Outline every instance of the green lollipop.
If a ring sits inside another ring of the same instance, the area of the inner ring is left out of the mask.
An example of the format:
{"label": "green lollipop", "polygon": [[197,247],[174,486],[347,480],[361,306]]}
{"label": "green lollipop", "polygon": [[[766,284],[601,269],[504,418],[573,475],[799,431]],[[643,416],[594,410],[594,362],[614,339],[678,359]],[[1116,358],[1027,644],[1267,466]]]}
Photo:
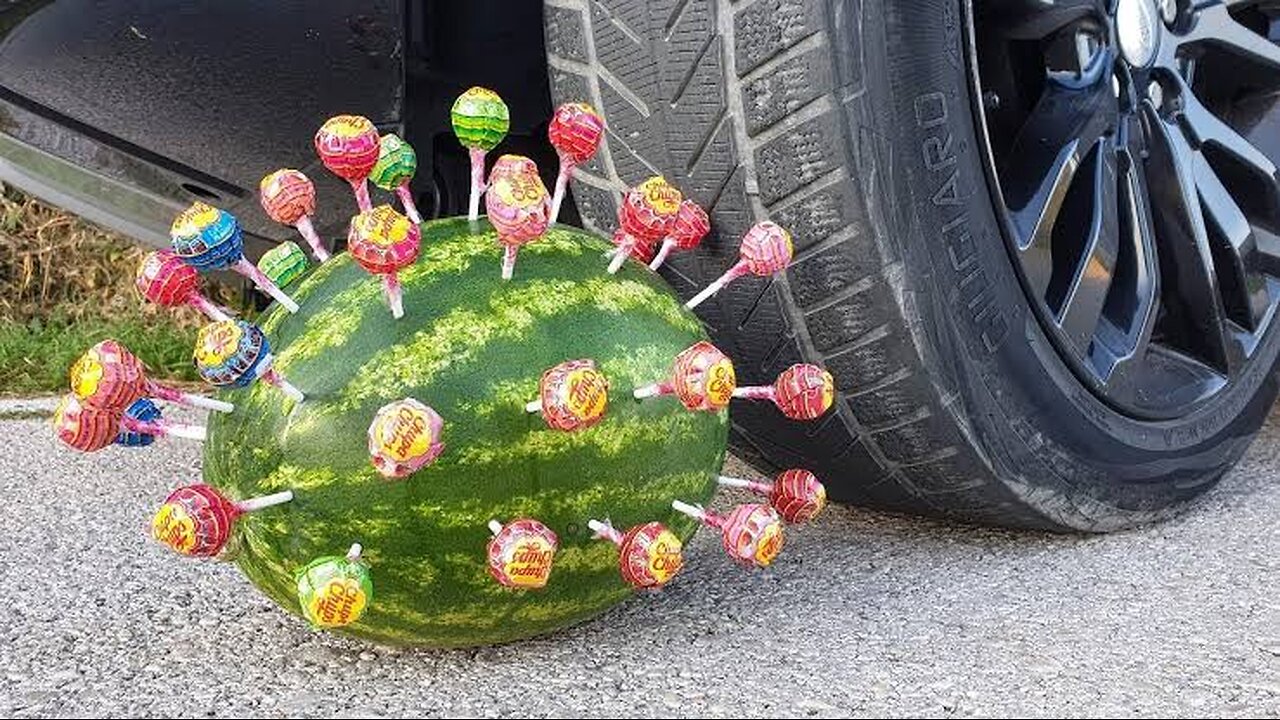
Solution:
{"label": "green lollipop", "polygon": [[417,170],[417,157],[413,147],[393,133],[381,136],[379,157],[370,174],[370,180],[381,189],[396,192],[402,203],[410,220],[416,224],[422,224],[422,219],[416,207],[409,185]]}
{"label": "green lollipop", "polygon": [[300,603],[304,617],[316,628],[331,628],[345,626],[358,620],[374,597],[369,565],[360,559],[362,547],[354,543],[345,557],[327,556],[315,559],[297,573],[297,583]]}
{"label": "green lollipop", "polygon": [[298,245],[290,240],[278,245],[267,252],[260,258],[257,264],[258,269],[279,287],[284,288],[303,274],[307,267],[307,260],[305,255]]}
{"label": "green lollipop", "polygon": [[508,107],[498,94],[491,90],[480,87],[473,87],[458,97],[451,110],[451,119],[454,131],[461,144],[470,150],[471,170],[471,188],[469,210],[469,220],[474,221],[478,220],[479,198],[484,189],[484,164],[485,154],[496,146],[506,135],[510,126],[510,117]]}

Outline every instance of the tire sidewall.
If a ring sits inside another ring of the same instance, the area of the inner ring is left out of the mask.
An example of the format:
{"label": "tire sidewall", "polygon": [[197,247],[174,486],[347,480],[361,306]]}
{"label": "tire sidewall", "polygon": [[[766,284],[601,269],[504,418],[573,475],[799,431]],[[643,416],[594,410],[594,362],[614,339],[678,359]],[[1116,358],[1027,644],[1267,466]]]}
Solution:
{"label": "tire sidewall", "polygon": [[[1080,382],[1058,354],[1028,304],[1000,230],[984,170],[967,64],[968,0],[866,0],[862,17],[883,17],[882,28],[862,30],[860,50],[868,69],[868,98],[851,115],[853,137],[872,150],[858,153],[860,179],[882,241],[894,243],[904,265],[904,304],[914,304],[926,342],[921,344],[940,384],[963,399],[963,419],[1006,481],[1015,487],[1025,478],[1028,489],[1057,489],[1069,496],[1085,488],[1089,496],[1110,506],[1138,510],[1155,506],[1150,493],[1193,491],[1216,477],[1237,459],[1266,416],[1277,390],[1272,371],[1280,345],[1275,332],[1268,332],[1243,374],[1216,397],[1184,418],[1158,422],[1138,420],[1116,412]],[[854,36],[840,37],[842,25],[837,22],[837,42],[854,41]],[[848,2],[836,11],[848,13],[858,2]]]}

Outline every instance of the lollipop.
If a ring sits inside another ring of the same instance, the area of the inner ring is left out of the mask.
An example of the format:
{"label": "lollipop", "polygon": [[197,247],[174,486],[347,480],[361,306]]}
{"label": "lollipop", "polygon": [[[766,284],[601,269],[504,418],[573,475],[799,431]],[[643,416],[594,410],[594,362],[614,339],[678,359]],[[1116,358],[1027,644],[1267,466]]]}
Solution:
{"label": "lollipop", "polygon": [[540,589],[547,584],[558,542],[556,534],[539,521],[525,518],[512,521],[504,525],[495,520],[488,522],[493,536],[487,547],[489,573],[503,586],[521,589]]}
{"label": "lollipop", "polygon": [[322,162],[330,171],[349,182],[355,195],[360,212],[368,211],[371,207],[367,185],[367,178],[378,160],[380,149],[380,137],[372,122],[366,117],[354,115],[341,115],[330,118],[323,124],[314,137],[314,147]]}
{"label": "lollipop", "polygon": [[[125,411],[124,415],[138,421],[149,422],[159,421],[162,417],[160,409],[150,400],[146,398],[140,398],[132,403]],[[115,438],[114,443],[120,445],[128,447],[143,447],[151,445],[155,439],[155,435],[137,432],[122,428]]]}
{"label": "lollipop", "polygon": [[756,223],[744,236],[740,250],[740,260],[720,277],[709,285],[686,303],[687,308],[694,308],[713,295],[731,281],[748,274],[764,277],[773,275],[785,269],[791,262],[793,255],[793,248],[791,236],[786,230],[771,222]]}
{"label": "lollipop", "polygon": [[373,598],[373,589],[370,568],[361,558],[362,548],[358,543],[352,545],[345,557],[327,556],[316,559],[297,572],[297,587],[303,615],[315,628],[335,628],[357,622]]}
{"label": "lollipop", "polygon": [[231,536],[234,522],[242,514],[291,501],[294,494],[289,490],[238,502],[231,501],[214,488],[204,484],[196,484],[175,489],[152,518],[151,536],[180,554],[199,557],[214,557],[223,550]]}
{"label": "lollipop", "polygon": [[734,397],[756,400],[763,399],[773,401],[784,415],[795,420],[812,420],[822,416],[833,404],[835,391],[833,378],[824,368],[810,364],[795,364],[783,371],[772,386],[760,386],[738,387],[733,392]]}
{"label": "lollipop", "polygon": [[491,169],[489,175],[489,181],[490,185],[501,177],[516,175],[538,175],[539,171],[536,163],[531,159],[523,155],[504,154],[499,157]]}
{"label": "lollipop", "polygon": [[552,225],[556,222],[566,192],[568,180],[574,167],[587,161],[596,153],[604,132],[604,122],[592,106],[585,103],[566,103],[557,108],[549,124],[548,136],[559,157],[560,165],[555,187],[550,218]]}
{"label": "lollipop", "polygon": [[150,396],[169,402],[227,413],[234,411],[234,406],[230,403],[203,396],[183,392],[175,388],[152,381],[145,376],[145,369],[141,361],[118,341],[108,339],[98,343],[85,352],[72,367],[69,374],[71,389],[79,401],[86,406],[123,411],[141,397]]}
{"label": "lollipop", "polygon": [[762,482],[722,476],[717,480],[721,486],[743,488],[768,498],[771,505],[787,523],[796,524],[807,522],[817,516],[826,504],[826,491],[823,485],[812,472],[802,469],[789,469],[779,474],[772,483]]}
{"label": "lollipop", "polygon": [[670,233],[682,202],[682,194],[662,177],[654,175],[628,191],[619,210],[619,227],[626,235],[620,243],[608,268],[610,275],[617,272],[635,244],[654,246]]}
{"label": "lollipop", "polygon": [[782,520],[777,511],[768,505],[752,503],[737,506],[726,516],[708,512],[700,506],[690,505],[676,500],[671,503],[674,509],[720,531],[723,547],[734,561],[747,566],[766,567],[772,563],[782,548],[784,540]]}
{"label": "lollipop", "polygon": [[256,379],[260,378],[281,390],[284,394],[297,402],[303,402],[305,396],[272,367],[273,361],[268,340],[260,328],[241,319],[206,324],[198,333],[193,356],[197,370],[204,380],[215,386],[235,388],[247,386]]}
{"label": "lollipop", "polygon": [[672,224],[670,232],[663,241],[653,260],[649,265],[650,269],[656,270],[663,264],[669,253],[674,250],[687,251],[697,247],[710,230],[710,220],[705,210],[691,200],[685,199],[681,203],[676,217]]}
{"label": "lollipop", "polygon": [[382,277],[385,295],[394,318],[400,319],[404,314],[401,288],[397,272],[413,264],[418,257],[420,246],[420,228],[388,205],[381,205],[376,208],[359,214],[352,218],[349,229],[348,244],[349,251],[355,261],[368,272]]}
{"label": "lollipop", "polygon": [[113,443],[122,431],[161,437],[171,435],[188,439],[203,441],[207,435],[204,427],[170,422],[162,419],[143,420],[128,416],[119,410],[94,408],[82,405],[73,393],[68,393],[62,400],[55,411],[53,423],[58,438],[70,447],[85,452],[97,451]]}
{"label": "lollipop", "polygon": [[400,199],[410,220],[416,225],[421,224],[422,219],[416,207],[409,185],[416,172],[417,166],[417,158],[413,147],[393,133],[381,136],[379,157],[370,174],[370,180],[378,187],[388,191],[394,191]]}
{"label": "lollipop", "polygon": [[368,430],[368,446],[374,468],[384,476],[390,478],[405,477],[434,461],[444,449],[440,439],[444,421],[433,409],[410,397],[388,404],[379,409]]}
{"label": "lollipop", "polygon": [[163,306],[172,307],[186,304],[196,308],[213,320],[229,320],[229,314],[200,293],[197,288],[199,280],[197,271],[169,250],[160,250],[147,253],[139,267],[135,277],[135,285],[146,300]]}
{"label": "lollipop", "polygon": [[549,199],[546,189],[536,171],[536,165],[530,160],[523,158],[528,164],[518,163],[521,167],[533,166],[534,172],[515,170],[495,175],[486,196],[486,208],[488,217],[497,232],[498,240],[504,247],[502,274],[504,280],[512,277],[517,254],[519,247],[540,237],[548,228]]}
{"label": "lollipop", "polygon": [[174,253],[183,261],[202,272],[230,269],[250,279],[259,289],[268,294],[292,313],[299,309],[296,303],[243,256],[243,232],[237,220],[232,214],[201,202],[195,202],[175,218],[170,231]]}
{"label": "lollipop", "polygon": [[619,257],[629,256],[637,262],[646,265],[653,260],[656,250],[654,244],[639,241],[624,230],[620,228],[613,233],[611,240],[615,248],[605,255],[616,263]]}
{"label": "lollipop", "polygon": [[675,395],[685,407],[691,410],[719,411],[728,405],[736,386],[736,378],[733,363],[725,354],[709,342],[699,341],[678,354],[675,359],[670,379],[635,389],[632,394],[637,400],[660,395]]}
{"label": "lollipop", "polygon": [[460,143],[469,150],[471,167],[471,183],[469,205],[469,220],[474,221],[478,220],[479,196],[485,190],[484,174],[485,154],[494,148],[506,135],[510,126],[509,110],[503,100],[493,91],[480,87],[472,87],[457,98],[451,110],[451,120],[454,131]]}
{"label": "lollipop", "polygon": [[587,524],[599,538],[609,540],[618,546],[620,571],[625,582],[636,588],[657,588],[666,585],[683,568],[682,543],[666,526],[657,522],[650,522],[632,527],[624,534],[617,531],[608,521],[602,522],[592,519]]}
{"label": "lollipop", "polygon": [[281,169],[264,176],[260,182],[260,203],[267,215],[276,222],[294,227],[310,246],[317,261],[322,263],[328,260],[330,256],[321,239],[315,230],[311,220],[316,208],[316,196],[314,184],[306,175],[296,169]]}
{"label": "lollipop", "polygon": [[548,426],[560,431],[574,431],[593,426],[603,419],[607,405],[609,384],[607,379],[599,370],[592,359],[580,359],[561,363],[545,371],[540,380],[539,399],[529,402],[525,408],[528,413],[541,412]]}
{"label": "lollipop", "polygon": [[286,241],[274,247],[268,251],[259,259],[257,266],[261,272],[280,287],[286,287],[304,273],[307,267],[307,259],[297,244],[291,241]]}

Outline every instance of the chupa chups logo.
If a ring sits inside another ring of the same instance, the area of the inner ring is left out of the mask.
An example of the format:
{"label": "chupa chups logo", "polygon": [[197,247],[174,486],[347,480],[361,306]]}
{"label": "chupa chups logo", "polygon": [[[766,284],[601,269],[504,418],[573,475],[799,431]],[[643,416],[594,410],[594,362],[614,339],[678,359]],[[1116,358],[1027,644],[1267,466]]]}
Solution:
{"label": "chupa chups logo", "polygon": [[537,536],[518,540],[504,565],[504,572],[514,586],[538,588],[546,585],[552,565],[555,549],[544,539]]}
{"label": "chupa chups logo", "polygon": [[96,348],[87,352],[74,364],[70,373],[70,380],[72,388],[76,396],[82,399],[93,395],[97,390],[104,374],[104,367],[97,355]]}
{"label": "chupa chups logo", "polygon": [[640,187],[646,203],[654,212],[660,215],[673,215],[678,212],[681,199],[681,195],[677,189],[672,186],[664,179],[660,177],[651,177],[642,183]]}
{"label": "chupa chups logo", "polygon": [[326,125],[331,134],[346,139],[358,137],[374,130],[373,126],[366,118],[356,115],[342,115],[331,119]]}
{"label": "chupa chups logo", "polygon": [[756,544],[754,556],[757,563],[762,566],[768,566],[775,560],[782,548],[783,539],[782,528],[778,522],[770,522],[762,529],[761,534]]}
{"label": "chupa chups logo", "polygon": [[708,367],[705,374],[706,382],[706,392],[710,404],[715,407],[722,407],[728,404],[736,387],[736,374],[732,361],[725,357],[718,360]]}
{"label": "chupa chups logo", "polygon": [[519,172],[514,172],[504,175],[497,181],[495,191],[504,204],[522,208],[527,208],[539,202],[545,194],[545,190],[538,182],[536,175]]}
{"label": "chupa chups logo", "polygon": [[233,321],[223,321],[206,326],[202,331],[195,349],[195,358],[198,363],[205,366],[218,365],[223,363],[233,356],[243,337],[242,329]]}
{"label": "chupa chups logo", "polygon": [[182,554],[190,554],[196,544],[195,521],[179,503],[165,503],[153,518],[152,527],[153,538]]}
{"label": "chupa chups logo", "polygon": [[401,242],[407,237],[410,227],[409,221],[388,205],[382,205],[372,210],[369,221],[369,230],[368,237],[370,241],[384,247]]}
{"label": "chupa chups logo", "polygon": [[216,208],[202,202],[195,202],[176,217],[171,228],[171,233],[179,237],[191,237],[200,234],[203,230],[212,225],[218,220],[219,212]]}
{"label": "chupa chups logo", "polygon": [[367,597],[357,580],[353,578],[330,578],[313,595],[309,604],[309,613],[314,623],[322,627],[340,627],[355,621],[362,613],[367,603]]}
{"label": "chupa chups logo", "polygon": [[378,437],[382,450],[398,462],[402,462],[422,456],[429,448],[433,440],[426,415],[413,407],[403,405],[398,407],[395,414],[383,420],[379,428]]}
{"label": "chupa chups logo", "polygon": [[601,417],[606,409],[607,401],[607,382],[602,373],[592,368],[577,368],[568,373],[565,381],[566,393],[566,405],[571,413],[580,420],[589,421]]}
{"label": "chupa chups logo", "polygon": [[678,538],[668,530],[663,529],[656,537],[648,548],[648,570],[658,584],[663,584],[670,580],[683,566],[682,549],[682,544]]}

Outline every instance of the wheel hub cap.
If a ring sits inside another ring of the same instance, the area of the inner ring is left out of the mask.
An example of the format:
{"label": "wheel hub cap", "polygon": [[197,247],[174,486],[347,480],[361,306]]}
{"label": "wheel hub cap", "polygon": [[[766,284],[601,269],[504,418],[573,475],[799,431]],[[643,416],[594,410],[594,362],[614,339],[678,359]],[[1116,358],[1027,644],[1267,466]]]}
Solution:
{"label": "wheel hub cap", "polygon": [[1161,18],[1153,0],[1119,0],[1115,13],[1115,25],[1118,43],[1122,55],[1129,64],[1135,67],[1146,67],[1154,60],[1159,43]]}

